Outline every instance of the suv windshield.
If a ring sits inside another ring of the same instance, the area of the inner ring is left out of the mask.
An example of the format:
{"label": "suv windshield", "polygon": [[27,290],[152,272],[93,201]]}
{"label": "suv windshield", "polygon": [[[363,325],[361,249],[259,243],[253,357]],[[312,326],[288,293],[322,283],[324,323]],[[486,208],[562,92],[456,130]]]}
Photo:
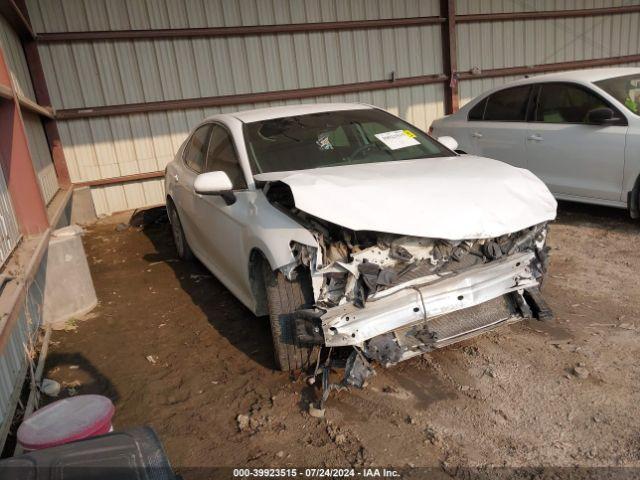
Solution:
{"label": "suv windshield", "polygon": [[451,156],[451,152],[436,142],[426,134],[413,126],[387,113],[376,109],[360,109],[356,110],[334,111],[266,120],[246,124],[244,133],[248,152],[254,173],[309,169],[332,166],[395,161],[423,158]]}
{"label": "suv windshield", "polygon": [[634,74],[625,76],[611,78],[595,82],[594,83],[615,98],[629,110],[637,115],[640,113],[640,74]]}

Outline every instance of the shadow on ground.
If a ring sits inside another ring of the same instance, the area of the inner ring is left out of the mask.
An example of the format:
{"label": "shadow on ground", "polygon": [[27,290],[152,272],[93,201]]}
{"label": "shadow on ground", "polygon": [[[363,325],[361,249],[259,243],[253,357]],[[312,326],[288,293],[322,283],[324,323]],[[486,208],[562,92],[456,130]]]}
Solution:
{"label": "shadow on ground", "polygon": [[188,263],[177,258],[165,207],[137,211],[131,218],[130,225],[140,228],[152,243],[156,251],[145,255],[144,260],[150,263],[163,262],[170,266],[184,291],[188,293],[194,303],[206,316],[210,324],[234,346],[260,365],[270,369],[275,369],[270,328],[266,318],[258,318],[235,298],[232,293],[197,260]]}

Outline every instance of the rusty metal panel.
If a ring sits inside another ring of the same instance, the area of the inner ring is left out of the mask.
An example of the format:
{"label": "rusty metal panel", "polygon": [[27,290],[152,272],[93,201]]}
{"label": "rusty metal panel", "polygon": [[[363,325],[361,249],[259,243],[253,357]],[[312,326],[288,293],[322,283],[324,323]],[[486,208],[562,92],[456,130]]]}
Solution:
{"label": "rusty metal panel", "polygon": [[49,149],[44,129],[41,121],[38,115],[30,112],[23,111],[22,114],[25,131],[28,140],[30,153],[45,203],[48,204],[53,198],[59,187],[58,181],[50,150]]}

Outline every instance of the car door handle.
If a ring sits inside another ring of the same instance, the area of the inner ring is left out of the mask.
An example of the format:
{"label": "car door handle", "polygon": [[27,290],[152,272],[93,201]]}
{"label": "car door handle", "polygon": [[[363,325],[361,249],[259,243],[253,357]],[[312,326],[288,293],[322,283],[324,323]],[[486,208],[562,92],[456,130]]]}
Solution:
{"label": "car door handle", "polygon": [[479,132],[475,132],[470,135],[474,138],[475,138],[479,139],[483,137],[483,135]]}
{"label": "car door handle", "polygon": [[534,141],[538,142],[543,141],[543,137],[541,135],[537,134],[532,134],[527,137],[527,140]]}

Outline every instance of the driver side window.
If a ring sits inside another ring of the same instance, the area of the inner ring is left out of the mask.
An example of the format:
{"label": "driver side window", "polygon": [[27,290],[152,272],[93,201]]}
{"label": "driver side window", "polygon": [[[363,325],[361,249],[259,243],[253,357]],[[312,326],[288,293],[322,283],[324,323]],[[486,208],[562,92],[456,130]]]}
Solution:
{"label": "driver side window", "polygon": [[226,129],[218,125],[214,125],[211,134],[208,152],[206,162],[206,172],[217,171],[222,171],[226,173],[231,181],[234,190],[246,189],[247,186],[244,174],[239,164],[238,158],[235,149],[233,139]]}

